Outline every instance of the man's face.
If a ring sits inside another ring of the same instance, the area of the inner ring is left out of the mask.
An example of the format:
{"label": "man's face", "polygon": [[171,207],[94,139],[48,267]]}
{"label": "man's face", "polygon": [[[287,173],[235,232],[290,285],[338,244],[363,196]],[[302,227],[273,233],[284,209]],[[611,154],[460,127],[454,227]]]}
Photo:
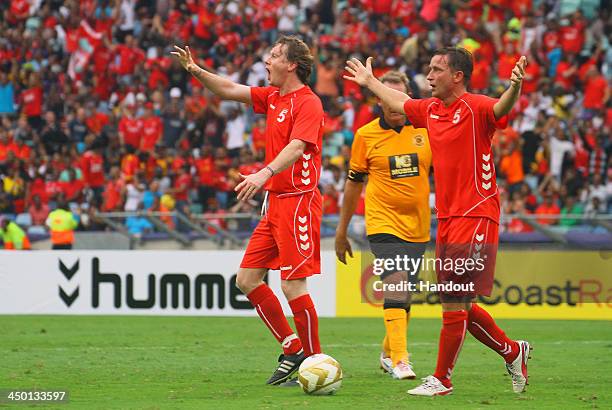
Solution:
{"label": "man's face", "polygon": [[448,56],[444,55],[435,55],[431,60],[429,67],[429,72],[427,76],[427,80],[432,90],[432,96],[437,98],[444,99],[452,95],[457,84],[459,84],[464,79],[456,72],[453,73],[448,63]]}
{"label": "man's face", "polygon": [[294,64],[289,62],[286,57],[286,45],[276,44],[272,49],[269,56],[265,62],[268,73],[268,82],[273,86],[280,87],[285,81],[290,70]]}
{"label": "man's face", "polygon": [[[402,125],[405,123],[406,119],[404,112],[397,112],[392,110],[389,105],[379,100],[379,105],[381,106],[385,120],[386,122],[395,127],[396,126]],[[406,93],[406,88],[403,83],[391,82],[383,82],[387,87]]]}

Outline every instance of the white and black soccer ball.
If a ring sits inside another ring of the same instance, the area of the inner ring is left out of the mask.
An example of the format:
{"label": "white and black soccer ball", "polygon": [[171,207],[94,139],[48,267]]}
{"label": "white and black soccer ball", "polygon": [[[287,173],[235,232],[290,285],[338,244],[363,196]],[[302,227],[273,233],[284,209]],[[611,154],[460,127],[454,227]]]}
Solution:
{"label": "white and black soccer ball", "polygon": [[321,354],[316,354],[304,360],[300,366],[298,372],[298,381],[305,393],[313,395],[327,395],[335,393],[341,387],[343,375],[341,367],[339,363],[329,355]]}

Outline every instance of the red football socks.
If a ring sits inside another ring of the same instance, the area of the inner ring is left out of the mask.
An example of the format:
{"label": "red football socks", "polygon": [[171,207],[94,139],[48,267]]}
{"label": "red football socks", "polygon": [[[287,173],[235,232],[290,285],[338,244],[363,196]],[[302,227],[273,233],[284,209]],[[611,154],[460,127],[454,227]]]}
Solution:
{"label": "red football socks", "polygon": [[507,337],[504,331],[497,326],[494,320],[489,313],[476,304],[474,302],[468,315],[468,330],[478,340],[502,356],[508,364],[515,360],[519,353],[519,346],[517,342],[512,340]]}
{"label": "red football socks", "polygon": [[289,301],[289,305],[294,315],[294,322],[306,356],[310,356],[314,354],[321,353],[321,349],[318,332],[318,317],[313,303],[309,294],[306,294]]}
{"label": "red football socks", "polygon": [[283,312],[280,302],[268,285],[264,283],[249,293],[247,296],[261,318],[277,340],[283,347],[284,354],[294,354],[301,350],[302,346],[299,338],[295,335],[288,322]]}
{"label": "red football socks", "polygon": [[467,326],[468,312],[464,310],[454,311],[443,312],[443,323],[440,335],[437,364],[434,376],[438,379],[447,387],[451,387],[451,375],[458,356],[464,341]]}

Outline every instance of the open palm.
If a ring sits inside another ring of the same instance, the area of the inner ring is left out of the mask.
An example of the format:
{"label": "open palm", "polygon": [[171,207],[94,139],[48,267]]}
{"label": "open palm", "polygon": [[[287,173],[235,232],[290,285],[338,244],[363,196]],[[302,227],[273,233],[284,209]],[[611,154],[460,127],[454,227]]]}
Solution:
{"label": "open palm", "polygon": [[366,64],[365,66],[356,58],[352,58],[346,62],[345,70],[351,75],[344,75],[343,78],[354,82],[362,86],[366,86],[368,81],[373,78],[372,63],[373,58],[369,56],[366,60]]}
{"label": "open palm", "polygon": [[196,65],[192,57],[189,46],[186,46],[184,50],[174,44],[174,49],[177,50],[170,53],[178,58],[178,60],[183,67],[188,70],[190,65]]}

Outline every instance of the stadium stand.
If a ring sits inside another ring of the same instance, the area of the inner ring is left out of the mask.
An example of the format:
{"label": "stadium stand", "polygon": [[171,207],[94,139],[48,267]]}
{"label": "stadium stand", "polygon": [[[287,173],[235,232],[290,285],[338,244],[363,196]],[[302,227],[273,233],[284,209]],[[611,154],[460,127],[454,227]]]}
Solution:
{"label": "stadium stand", "polygon": [[70,202],[81,231],[118,230],[142,239],[169,236],[183,243],[193,237],[209,237],[238,242],[248,236],[258,215],[262,196],[249,203],[237,203],[233,189],[240,176],[263,168],[263,121],[249,109],[217,99],[187,74],[169,54],[172,46],[189,44],[199,64],[233,80],[253,86],[266,83],[265,56],[277,34],[298,34],[311,46],[317,58],[311,85],[325,104],[324,164],[319,187],[324,194],[325,236],[333,235],[354,131],[378,115],[377,103],[370,93],[341,78],[346,57],[376,55],[376,73],[396,68],[410,75],[414,97],[428,96],[426,70],[432,51],[445,44],[459,45],[471,50],[476,60],[471,89],[499,96],[519,55],[526,55],[529,61],[523,95],[508,127],[494,136],[495,159],[502,206],[501,242],[555,242],[599,246],[612,243],[610,213],[612,209],[612,102],[609,83],[612,75],[611,16],[603,1],[501,0],[400,1],[396,0],[295,1],[281,0],[178,1],[94,0],[12,0],[0,2],[0,214],[15,220],[35,239],[45,237],[44,219],[62,197]]}

